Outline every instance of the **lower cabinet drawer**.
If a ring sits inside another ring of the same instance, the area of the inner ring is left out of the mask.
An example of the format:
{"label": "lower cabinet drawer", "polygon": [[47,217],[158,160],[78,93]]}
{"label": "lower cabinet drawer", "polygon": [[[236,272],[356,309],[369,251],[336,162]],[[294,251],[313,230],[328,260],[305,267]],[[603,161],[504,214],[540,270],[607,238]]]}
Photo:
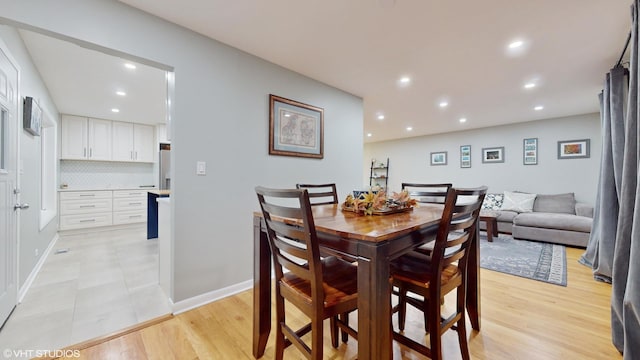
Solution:
{"label": "lower cabinet drawer", "polygon": [[97,227],[104,226],[108,226],[113,224],[113,215],[111,211],[107,213],[84,214],[80,215],[64,215],[60,216],[60,220],[59,229],[62,230],[76,229]]}
{"label": "lower cabinet drawer", "polygon": [[67,215],[76,215],[93,213],[97,213],[108,212],[112,210],[112,199],[108,198],[104,199],[80,200],[60,200],[60,213],[62,216]]}
{"label": "lower cabinet drawer", "polygon": [[136,211],[114,212],[113,223],[115,225],[120,224],[124,224],[144,222],[147,220],[147,210],[138,210]]}
{"label": "lower cabinet drawer", "polygon": [[116,212],[123,211],[146,210],[147,204],[147,198],[115,198],[113,201],[113,211]]}

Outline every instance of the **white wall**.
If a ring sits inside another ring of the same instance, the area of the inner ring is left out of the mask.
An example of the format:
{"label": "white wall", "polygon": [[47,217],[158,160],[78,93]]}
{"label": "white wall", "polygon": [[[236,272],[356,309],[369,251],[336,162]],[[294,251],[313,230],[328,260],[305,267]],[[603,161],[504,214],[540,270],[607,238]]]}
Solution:
{"label": "white wall", "polygon": [[[254,186],[293,187],[296,182],[336,182],[340,192],[359,186],[362,181],[362,99],[297,74],[114,1],[92,0],[37,1],[37,12],[33,1],[0,0],[1,20],[22,26],[29,25],[163,64],[175,70],[175,112],[171,127],[173,177],[172,184],[173,229],[175,242],[174,263],[174,302],[252,279],[253,254],[252,235],[252,212],[258,209]],[[324,160],[268,156],[268,97],[270,93],[324,108],[325,112],[324,136]],[[196,161],[207,161],[207,176],[195,176]]]}
{"label": "white wall", "polygon": [[[403,140],[369,143],[365,145],[363,176],[368,187],[370,158],[381,160],[390,157],[389,178],[389,190],[398,192],[402,182],[434,183],[445,182],[452,182],[455,186],[468,187],[487,185],[490,192],[497,192],[518,190],[527,192],[548,194],[567,192],[574,192],[578,201],[595,204],[601,152],[601,130],[599,114],[588,114],[577,116],[537,121],[429,136],[411,138]],[[586,139],[591,139],[591,157],[586,159],[557,160],[557,142],[565,140]],[[538,165],[523,165],[523,138],[538,138]],[[481,160],[482,148],[505,146],[505,163],[484,164]],[[460,145],[471,145],[472,155],[472,168],[460,168]],[[430,152],[448,151],[448,164],[444,166],[430,166]],[[597,101],[596,94],[593,101]]]}
{"label": "white wall", "polygon": [[[40,221],[41,161],[41,138],[30,134],[20,128],[20,162],[22,166],[20,176],[21,202],[30,204],[30,209],[20,211],[19,273],[19,287],[23,286],[25,281],[57,232],[57,216],[47,226],[40,230]],[[33,97],[47,114],[58,117],[58,111],[40,77],[17,31],[13,27],[0,26],[0,37],[9,48],[20,69],[19,95],[21,99],[27,96]],[[55,182],[55,177],[49,180]],[[38,256],[34,255],[38,249]]]}

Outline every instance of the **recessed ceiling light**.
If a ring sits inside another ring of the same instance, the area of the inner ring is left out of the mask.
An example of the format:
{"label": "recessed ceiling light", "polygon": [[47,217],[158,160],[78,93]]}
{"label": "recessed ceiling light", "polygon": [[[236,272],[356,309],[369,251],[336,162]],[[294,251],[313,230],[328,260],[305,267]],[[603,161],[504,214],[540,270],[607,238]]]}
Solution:
{"label": "recessed ceiling light", "polygon": [[534,110],[539,111],[544,109],[544,106],[540,105],[537,106],[536,107],[535,105]]}
{"label": "recessed ceiling light", "polygon": [[439,107],[444,108],[448,106],[450,104],[446,101],[442,101],[439,103]]}
{"label": "recessed ceiling light", "polygon": [[285,113],[284,115],[285,117],[289,117],[292,115],[288,113]]}
{"label": "recessed ceiling light", "polygon": [[129,69],[136,69],[136,66],[133,64],[129,63],[125,63],[124,66]]}
{"label": "recessed ceiling light", "polygon": [[401,77],[399,81],[403,84],[407,84],[411,82],[411,79],[407,76],[403,76],[405,77]]}
{"label": "recessed ceiling light", "polygon": [[528,83],[524,85],[524,88],[529,89],[533,88],[537,85],[534,83]]}
{"label": "recessed ceiling light", "polygon": [[126,96],[126,92],[122,91],[117,91],[116,94],[120,96]]}
{"label": "recessed ceiling light", "polygon": [[367,133],[367,137],[372,137],[372,133]]}
{"label": "recessed ceiling light", "polygon": [[385,118],[385,116],[381,114],[377,116],[377,119],[380,120],[384,120]]}
{"label": "recessed ceiling light", "polygon": [[464,123],[468,120],[465,118],[460,118],[459,121],[460,123]]}
{"label": "recessed ceiling light", "polygon": [[409,126],[409,127],[406,128],[407,131],[412,131],[413,129],[413,128]]}
{"label": "recessed ceiling light", "polygon": [[511,49],[515,49],[520,47],[525,43],[522,41],[520,39],[509,44],[508,47]]}
{"label": "recessed ceiling light", "polygon": [[112,108],[111,111],[115,113],[119,113],[120,111],[120,110],[116,108]]}

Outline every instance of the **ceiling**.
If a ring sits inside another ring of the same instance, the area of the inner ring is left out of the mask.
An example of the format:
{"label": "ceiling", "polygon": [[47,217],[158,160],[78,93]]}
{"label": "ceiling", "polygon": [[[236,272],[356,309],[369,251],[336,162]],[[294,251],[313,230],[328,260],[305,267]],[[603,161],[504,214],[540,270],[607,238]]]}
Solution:
{"label": "ceiling", "polygon": [[[371,142],[597,112],[599,111],[597,98],[605,74],[618,60],[630,28],[630,1],[584,0],[495,0],[473,1],[399,0],[324,0],[320,1],[278,0],[119,0],[125,3],[307,76],[364,98],[364,141]],[[116,98],[112,94],[119,83],[107,81],[115,77],[112,73],[102,79],[91,80],[91,84],[105,83],[104,87],[81,85],[80,80],[107,70],[78,72],[78,64],[62,76],[58,66],[64,66],[66,51],[52,50],[33,56],[61,112],[89,111],[99,108],[106,112],[98,117],[106,118]],[[141,121],[163,117],[148,111],[134,114],[129,120]],[[99,103],[93,105],[85,96],[92,87],[101,92],[90,96]],[[523,42],[521,47],[510,51],[507,46],[516,39]],[[410,77],[410,84],[400,84],[399,79],[404,76]],[[536,87],[524,89],[526,83],[534,83]],[[446,99],[448,106],[443,108],[438,105]],[[121,64],[115,63],[116,71],[122,71]],[[120,116],[126,116],[123,104]]]}
{"label": "ceiling", "polygon": [[[167,95],[166,72],[162,70],[126,60],[100,52],[81,47],[72,43],[21,29],[20,34],[58,109],[62,113],[110,120],[149,124],[166,123],[166,107]],[[135,69],[125,68],[125,63],[136,65]],[[116,91],[124,91],[126,95],[117,95]],[[116,114],[114,108],[120,110]]]}

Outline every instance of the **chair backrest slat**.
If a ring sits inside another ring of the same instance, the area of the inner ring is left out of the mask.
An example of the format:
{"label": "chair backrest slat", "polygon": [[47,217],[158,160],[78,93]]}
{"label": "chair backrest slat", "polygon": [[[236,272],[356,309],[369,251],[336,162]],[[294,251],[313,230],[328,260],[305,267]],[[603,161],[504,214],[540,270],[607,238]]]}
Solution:
{"label": "chair backrest slat", "polygon": [[[255,188],[265,221],[269,243],[273,256],[276,281],[280,285],[286,269],[297,276],[310,282],[312,301],[324,301],[324,292],[322,286],[323,281],[319,247],[315,230],[315,226],[312,214],[308,191],[304,189],[270,189],[262,187]],[[294,198],[298,201],[295,205],[291,203]],[[286,206],[281,203],[285,202]]]}
{"label": "chair backrest slat", "polygon": [[329,183],[327,184],[296,184],[296,189],[308,189],[309,195],[311,205],[337,204],[338,200],[337,191],[335,183]]}
{"label": "chair backrest slat", "polygon": [[283,223],[285,222],[269,219],[267,221],[269,225],[274,231],[278,236],[286,237],[292,239],[303,239],[307,236],[305,231],[299,227],[293,226],[294,225]]}
{"label": "chair backrest slat", "polygon": [[424,183],[402,183],[401,186],[403,190],[407,190],[410,196],[420,203],[433,203],[444,204],[448,191],[453,185],[449,183],[432,184]]}
{"label": "chair backrest slat", "polygon": [[[468,248],[477,228],[477,223],[481,206],[487,191],[487,186],[471,189],[460,189],[452,188],[448,189],[446,197],[445,204],[437,235],[431,260],[432,264],[438,264],[437,275],[439,277],[443,268],[457,261],[458,265],[462,271],[466,271],[466,265],[468,261]],[[464,202],[458,205],[459,200]]]}

